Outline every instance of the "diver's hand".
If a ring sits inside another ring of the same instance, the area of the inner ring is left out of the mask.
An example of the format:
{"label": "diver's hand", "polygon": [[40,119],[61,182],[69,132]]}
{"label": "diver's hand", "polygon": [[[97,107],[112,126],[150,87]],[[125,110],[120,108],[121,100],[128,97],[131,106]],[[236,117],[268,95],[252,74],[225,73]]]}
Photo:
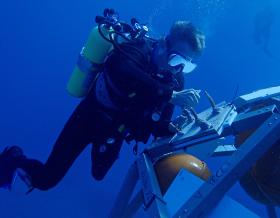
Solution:
{"label": "diver's hand", "polygon": [[190,108],[195,106],[198,104],[200,97],[199,92],[200,94],[201,90],[190,89],[186,89],[178,92],[174,91],[173,92],[172,97],[170,101],[170,103],[174,104],[175,105],[180,106],[184,108]]}

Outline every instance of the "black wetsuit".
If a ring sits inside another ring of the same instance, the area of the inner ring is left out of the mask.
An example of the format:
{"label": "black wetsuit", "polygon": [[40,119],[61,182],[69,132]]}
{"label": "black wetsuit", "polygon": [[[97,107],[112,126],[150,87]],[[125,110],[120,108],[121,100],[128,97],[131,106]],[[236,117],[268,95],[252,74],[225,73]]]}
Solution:
{"label": "black wetsuit", "polygon": [[[47,190],[55,186],[65,175],[75,160],[88,144],[92,144],[92,174],[95,179],[102,180],[114,162],[117,158],[128,129],[133,139],[139,141],[146,142],[152,132],[156,136],[164,136],[170,134],[168,130],[168,125],[174,109],[172,105],[167,103],[172,93],[173,89],[182,89],[183,85],[183,79],[181,75],[179,79],[181,86],[180,88],[172,86],[172,82],[160,82],[152,78],[144,71],[138,67],[130,59],[126,58],[120,54],[112,52],[111,58],[108,58],[103,75],[110,79],[110,83],[114,83],[116,87],[111,87],[106,78],[106,85],[109,91],[110,96],[119,108],[118,110],[112,109],[105,106],[98,101],[96,97],[96,86],[93,87],[87,97],[81,101],[64,127],[56,142],[48,159],[45,164],[37,160],[27,158],[22,160],[19,165],[30,177],[31,183],[33,187],[43,190]],[[151,118],[151,110],[158,106],[165,101],[164,107],[161,109],[162,113],[160,121],[154,123]],[[123,93],[135,92],[133,97],[129,97],[114,95],[112,88],[117,88]],[[120,126],[125,126],[124,130],[120,130]],[[112,139],[112,144],[108,143],[108,139]]]}

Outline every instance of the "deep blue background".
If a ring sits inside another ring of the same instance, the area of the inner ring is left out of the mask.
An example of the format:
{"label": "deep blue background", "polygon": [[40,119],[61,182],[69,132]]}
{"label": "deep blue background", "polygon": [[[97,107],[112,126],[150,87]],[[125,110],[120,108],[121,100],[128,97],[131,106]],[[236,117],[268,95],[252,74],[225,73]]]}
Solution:
{"label": "deep blue background", "polygon": [[[78,54],[94,24],[93,20],[96,14],[101,14],[105,7],[111,7],[118,10],[123,20],[128,20],[134,16],[145,22],[149,22],[153,35],[160,36],[167,32],[171,23],[178,19],[190,19],[206,33],[207,39],[207,47],[199,62],[199,68],[187,78],[187,86],[208,91],[217,101],[232,100],[236,87],[239,86],[239,95],[261,88],[280,85],[280,57],[279,53],[280,47],[279,39],[280,35],[280,2],[276,0],[175,0],[108,1],[104,2],[70,0],[58,1],[12,0],[1,2],[0,15],[0,149],[7,145],[18,144],[22,146],[28,156],[46,160],[54,142],[64,124],[79,101],[66,94],[65,87],[74,65]],[[102,218],[106,216],[113,203],[116,194],[128,167],[133,159],[132,148],[125,145],[122,150],[121,157],[103,182],[95,182],[90,176],[90,148],[86,149],[76,162],[62,182],[55,188],[47,192],[41,192],[37,190],[28,196],[23,195],[20,187],[11,193],[0,189],[0,218],[74,218],[78,217],[87,218],[91,217]],[[268,45],[274,57],[268,57],[254,42],[252,38],[255,15],[269,4],[276,16],[271,31],[271,38]],[[259,205],[251,200],[236,186],[231,192],[232,196],[242,202],[263,217],[265,217],[264,207]],[[203,98],[198,110],[207,107],[205,99]]]}

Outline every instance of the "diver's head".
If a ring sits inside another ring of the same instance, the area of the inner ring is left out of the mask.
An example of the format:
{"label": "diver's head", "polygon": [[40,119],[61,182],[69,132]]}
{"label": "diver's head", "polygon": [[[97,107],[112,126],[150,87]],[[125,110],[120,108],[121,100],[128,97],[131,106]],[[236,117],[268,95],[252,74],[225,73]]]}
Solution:
{"label": "diver's head", "polygon": [[193,58],[200,56],[205,47],[205,35],[190,22],[188,21],[176,21],[171,27],[169,33],[166,38],[166,44],[167,52],[169,56],[169,65],[174,66],[181,64],[183,67],[184,65],[183,72],[186,73],[190,73],[196,68],[196,64],[192,63]]}
{"label": "diver's head", "polygon": [[169,51],[177,51],[181,53],[186,56],[197,56],[201,54],[205,47],[205,35],[189,21],[176,21],[171,27],[168,35],[166,38],[167,47]]}

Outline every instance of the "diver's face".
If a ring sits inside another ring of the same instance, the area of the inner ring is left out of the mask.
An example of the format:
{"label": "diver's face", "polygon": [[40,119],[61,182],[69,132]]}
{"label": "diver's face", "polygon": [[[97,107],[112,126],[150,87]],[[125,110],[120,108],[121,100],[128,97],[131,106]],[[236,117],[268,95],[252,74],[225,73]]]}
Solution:
{"label": "diver's face", "polygon": [[185,57],[189,57],[187,58],[192,59],[196,57],[197,55],[198,57],[198,53],[192,50],[190,45],[188,43],[184,42],[177,41],[179,42],[175,43],[172,43],[171,47],[169,49],[169,53],[174,53],[179,54]]}
{"label": "diver's face", "polygon": [[183,74],[187,74],[193,71],[197,66],[196,64],[192,62],[192,60],[197,54],[193,51],[188,43],[184,42],[176,42],[178,43],[173,43],[172,45],[167,52],[168,52],[169,59],[168,60],[168,64],[173,67],[178,67],[179,65],[182,69]]}

